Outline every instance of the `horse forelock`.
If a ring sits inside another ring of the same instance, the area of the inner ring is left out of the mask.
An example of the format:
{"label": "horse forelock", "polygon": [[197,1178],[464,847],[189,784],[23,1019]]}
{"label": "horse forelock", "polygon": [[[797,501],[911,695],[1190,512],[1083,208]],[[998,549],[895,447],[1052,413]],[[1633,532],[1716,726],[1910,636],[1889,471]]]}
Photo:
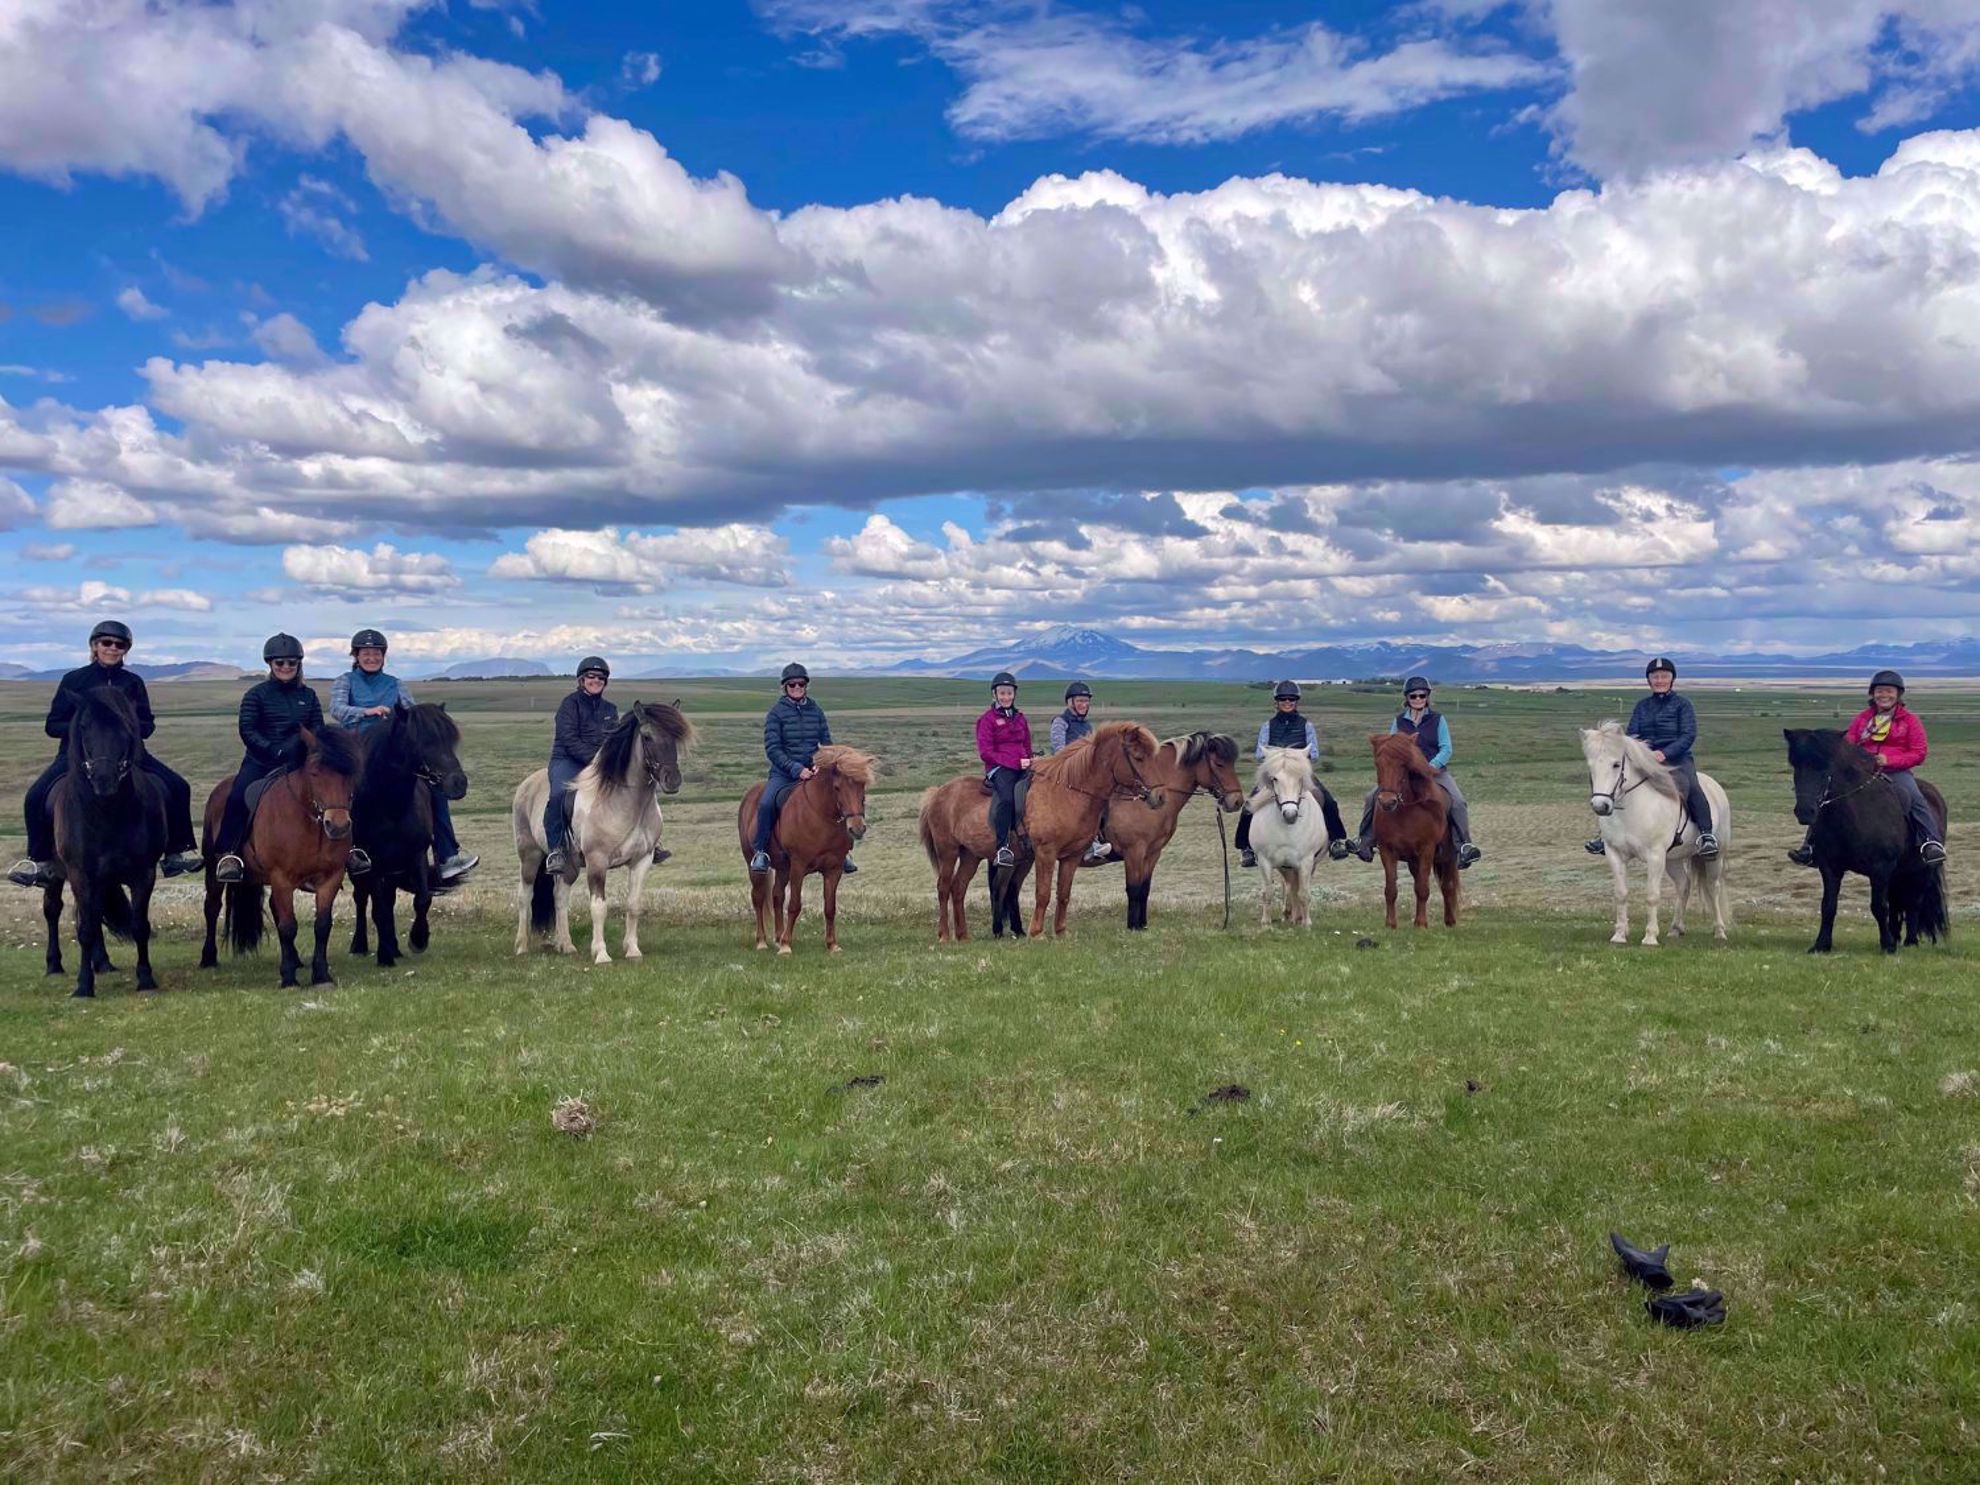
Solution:
{"label": "horse forelock", "polygon": [[1269,779],[1282,780],[1289,776],[1310,786],[1313,777],[1312,762],[1301,748],[1268,748],[1260,763],[1260,773]]}
{"label": "horse forelock", "polygon": [[439,703],[421,703],[405,710],[405,725],[412,734],[416,748],[423,752],[436,745],[452,748],[458,746],[461,735],[458,725]]}
{"label": "horse forelock", "polygon": [[672,704],[655,702],[640,704],[635,711],[658,732],[684,748],[692,744],[696,736],[696,731],[692,723],[680,709]]}
{"label": "horse forelock", "polygon": [[[1850,750],[1843,748],[1844,733],[1831,729],[1784,730],[1791,764],[1801,767],[1829,770],[1839,765],[1846,767],[1855,760],[1849,758]],[[1868,767],[1869,753],[1861,751],[1863,764]]]}
{"label": "horse forelock", "polygon": [[871,786],[875,779],[878,761],[875,756],[846,745],[832,744],[817,748],[812,761],[814,767],[821,773],[835,770],[843,777],[862,786]]}
{"label": "horse forelock", "polygon": [[595,770],[599,790],[613,794],[623,786],[634,761],[634,751],[639,739],[640,709],[636,708],[628,711],[611,729],[600,746],[591,766]]}
{"label": "horse forelock", "polygon": [[1668,766],[1658,761],[1647,744],[1627,734],[1620,722],[1606,718],[1594,728],[1583,731],[1584,754],[1591,764],[1600,756],[1607,756],[1619,751],[1632,772],[1648,786],[1670,799],[1683,803]]}
{"label": "horse forelock", "polygon": [[92,713],[100,713],[102,721],[121,729],[128,729],[135,737],[139,729],[135,708],[123,694],[110,686],[100,686],[84,692],[79,705],[79,711],[85,719]]}
{"label": "horse forelock", "polygon": [[1194,767],[1206,757],[1228,764],[1236,762],[1238,751],[1236,740],[1228,735],[1213,734],[1203,729],[1189,734],[1165,740],[1163,746],[1176,748],[1179,761],[1184,767]]}
{"label": "horse forelock", "polygon": [[325,728],[314,733],[315,746],[310,758],[313,764],[333,773],[353,779],[359,774],[362,760],[354,735],[342,728]]}
{"label": "horse forelock", "polygon": [[1378,762],[1385,759],[1397,763],[1410,773],[1421,779],[1434,780],[1436,774],[1413,736],[1398,732],[1381,736],[1375,743],[1373,751]]}

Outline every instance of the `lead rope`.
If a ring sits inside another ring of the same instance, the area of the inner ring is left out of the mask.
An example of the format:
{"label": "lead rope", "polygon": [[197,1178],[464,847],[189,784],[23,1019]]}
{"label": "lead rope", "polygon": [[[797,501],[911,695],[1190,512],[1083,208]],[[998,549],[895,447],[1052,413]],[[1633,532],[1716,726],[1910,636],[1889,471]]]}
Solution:
{"label": "lead rope", "polygon": [[1216,814],[1222,859],[1224,897],[1223,918],[1223,929],[1227,932],[1230,926],[1231,896],[1229,851],[1223,811],[1220,807]]}

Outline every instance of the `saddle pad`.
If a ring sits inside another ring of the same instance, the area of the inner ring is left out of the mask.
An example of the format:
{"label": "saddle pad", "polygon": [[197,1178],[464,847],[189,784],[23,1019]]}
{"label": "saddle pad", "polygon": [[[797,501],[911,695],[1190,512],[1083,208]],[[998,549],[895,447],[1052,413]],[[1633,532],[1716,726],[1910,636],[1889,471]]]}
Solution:
{"label": "saddle pad", "polygon": [[250,784],[245,795],[245,804],[248,816],[251,822],[262,799],[270,787],[285,778],[292,770],[283,768]]}

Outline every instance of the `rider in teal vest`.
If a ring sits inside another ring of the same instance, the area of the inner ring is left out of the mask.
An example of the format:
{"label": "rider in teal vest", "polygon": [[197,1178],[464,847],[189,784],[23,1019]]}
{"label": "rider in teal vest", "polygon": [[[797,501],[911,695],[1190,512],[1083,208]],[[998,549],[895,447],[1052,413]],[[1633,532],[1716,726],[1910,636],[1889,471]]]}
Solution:
{"label": "rider in teal vest", "polygon": [[[1412,735],[1431,767],[1437,771],[1438,782],[1447,799],[1451,832],[1457,847],[1457,864],[1462,870],[1482,858],[1483,852],[1471,842],[1467,803],[1448,767],[1453,750],[1447,719],[1431,708],[1431,688],[1426,676],[1410,676],[1405,683],[1405,709],[1392,720],[1389,733],[1403,732]],[[1364,861],[1373,861],[1375,848],[1372,833],[1375,804],[1379,788],[1371,788],[1367,794],[1354,852]]]}

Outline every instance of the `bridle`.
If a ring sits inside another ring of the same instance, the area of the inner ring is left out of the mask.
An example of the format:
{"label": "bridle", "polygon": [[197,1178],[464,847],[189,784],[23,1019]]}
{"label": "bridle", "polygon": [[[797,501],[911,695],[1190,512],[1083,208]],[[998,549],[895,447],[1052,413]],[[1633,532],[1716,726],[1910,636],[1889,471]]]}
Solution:
{"label": "bridle", "polygon": [[[110,760],[89,756],[85,751],[82,755],[82,770],[93,785],[96,781],[98,768],[108,768]],[[132,764],[132,752],[127,749],[124,754],[115,760],[115,773],[112,781],[113,785],[121,785],[131,772]]]}
{"label": "bridle", "polygon": [[1825,772],[1822,796],[1815,808],[1814,815],[1819,818],[1820,813],[1831,804],[1848,799],[1879,782],[1888,782],[1887,776],[1880,769],[1840,794],[1833,794],[1834,769]]}
{"label": "bridle", "polygon": [[[1274,800],[1283,815],[1288,802],[1279,792],[1280,777],[1275,771],[1270,778]],[[1302,812],[1306,791],[1302,790],[1292,802],[1292,819],[1297,820]]]}
{"label": "bridle", "polygon": [[286,782],[293,796],[303,803],[309,815],[326,837],[333,839],[342,839],[333,833],[333,822],[330,817],[341,812],[345,818],[342,823],[347,832],[351,827],[350,814],[352,809],[348,804],[340,806],[325,806],[318,797],[312,784],[304,794],[296,789],[297,783],[308,779],[308,766],[306,764],[291,771]]}
{"label": "bridle", "polygon": [[1619,812],[1623,807],[1622,798],[1647,782],[1648,778],[1640,778],[1632,782],[1625,783],[1627,776],[1627,756],[1619,762],[1616,780],[1616,786],[1607,792],[1591,790],[1591,805],[1593,800],[1606,798],[1610,801],[1612,808]]}

